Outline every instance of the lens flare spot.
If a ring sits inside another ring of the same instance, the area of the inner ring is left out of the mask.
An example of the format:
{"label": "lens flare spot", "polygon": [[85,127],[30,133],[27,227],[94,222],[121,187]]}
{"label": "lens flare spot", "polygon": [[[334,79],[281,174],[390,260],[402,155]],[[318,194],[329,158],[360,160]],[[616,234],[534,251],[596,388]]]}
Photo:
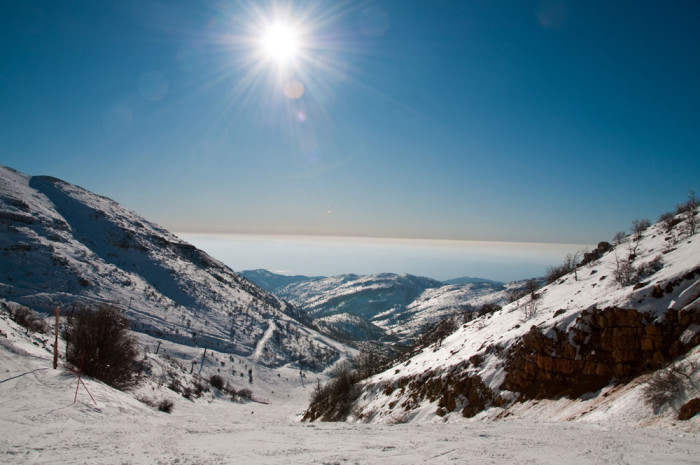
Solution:
{"label": "lens flare spot", "polygon": [[306,121],[307,118],[305,113],[304,112],[300,110],[297,114],[297,120],[302,123]]}
{"label": "lens flare spot", "polygon": [[155,102],[164,98],[168,91],[168,84],[163,75],[157,72],[149,72],[141,76],[138,82],[138,91],[142,98],[146,100]]}
{"label": "lens flare spot", "polygon": [[362,11],[359,20],[359,24],[360,28],[365,35],[372,37],[378,37],[384,35],[389,28],[390,24],[389,16],[386,11],[376,6],[372,6]]}
{"label": "lens flare spot", "polygon": [[284,88],[284,93],[287,98],[293,100],[301,98],[304,93],[305,89],[303,84],[297,80],[292,80],[285,83]]}

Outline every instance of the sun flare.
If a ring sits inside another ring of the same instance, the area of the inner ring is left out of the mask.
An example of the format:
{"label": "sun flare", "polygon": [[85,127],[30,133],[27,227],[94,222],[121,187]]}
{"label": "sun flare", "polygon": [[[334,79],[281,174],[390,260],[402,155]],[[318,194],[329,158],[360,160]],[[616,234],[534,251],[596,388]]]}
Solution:
{"label": "sun flare", "polygon": [[286,24],[278,23],[270,26],[265,30],[262,36],[261,41],[262,48],[266,56],[274,62],[280,65],[284,65],[293,61],[299,53],[299,33],[294,28]]}

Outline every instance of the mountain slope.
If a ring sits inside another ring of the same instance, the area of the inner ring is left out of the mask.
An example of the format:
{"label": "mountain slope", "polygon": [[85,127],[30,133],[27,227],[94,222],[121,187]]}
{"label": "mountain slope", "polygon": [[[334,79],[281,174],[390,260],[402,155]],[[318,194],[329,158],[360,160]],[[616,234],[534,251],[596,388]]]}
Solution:
{"label": "mountain slope", "polygon": [[365,276],[351,274],[335,276],[321,279],[313,279],[288,285],[279,290],[278,295],[301,307],[314,317],[328,316],[337,313],[347,313],[371,320],[379,313],[395,308],[402,308],[410,303],[427,288],[438,287],[442,284],[432,279],[405,274],[382,273]]}
{"label": "mountain slope", "polygon": [[[331,334],[353,341],[366,341],[370,339],[377,341],[406,343],[416,334],[406,334],[399,340],[392,334],[405,319],[397,318],[406,308],[427,289],[439,287],[441,283],[432,279],[405,274],[382,273],[364,276],[349,274],[323,278],[313,278],[288,284],[276,289],[277,294],[307,312],[314,320],[316,327]],[[411,329],[421,329],[417,326]]]}
{"label": "mountain slope", "polygon": [[[615,419],[634,422],[651,421],[656,410],[670,418],[683,402],[700,395],[700,350],[694,350],[700,343],[700,241],[677,224],[668,231],[666,225],[656,224],[643,232],[639,238],[629,236],[596,259],[537,291],[516,301],[489,315],[484,315],[462,326],[454,333],[363,383],[361,394],[352,409],[351,420],[376,422],[471,417],[492,418],[518,415],[551,419]],[[646,386],[666,373],[669,362],[686,375],[688,382],[655,410],[644,401]],[[311,406],[306,418],[317,418],[324,413]],[[657,371],[653,378],[647,373]]]}
{"label": "mountain slope", "polygon": [[411,342],[425,330],[444,319],[453,315],[475,312],[482,306],[486,304],[505,305],[512,294],[520,292],[524,289],[527,281],[517,281],[505,284],[490,282],[477,282],[445,285],[438,288],[431,288],[427,289],[411,303],[404,308],[390,313],[377,315],[373,321],[377,326],[390,328],[392,335],[404,342]]}
{"label": "mountain slope", "polygon": [[265,270],[252,270],[241,273],[262,287],[289,301],[315,318],[314,323],[322,331],[352,341],[366,341],[370,339],[404,345],[411,344],[423,331],[450,315],[467,312],[486,303],[502,305],[506,302],[509,294],[524,287],[524,282],[502,283],[474,278],[458,279],[459,283],[446,285],[432,279],[406,274],[385,273],[363,276],[350,274],[324,278],[318,277],[309,278],[278,275]]}
{"label": "mountain slope", "polygon": [[0,169],[0,297],[36,309],[48,311],[57,306],[67,312],[74,303],[111,303],[125,309],[135,331],[190,346],[206,347],[246,357],[257,355],[256,362],[272,367],[294,362],[311,369],[322,369],[338,358],[342,346],[320,335],[297,320],[298,310],[248,281],[205,253],[115,202],[55,178],[40,176],[31,177],[5,167]]}

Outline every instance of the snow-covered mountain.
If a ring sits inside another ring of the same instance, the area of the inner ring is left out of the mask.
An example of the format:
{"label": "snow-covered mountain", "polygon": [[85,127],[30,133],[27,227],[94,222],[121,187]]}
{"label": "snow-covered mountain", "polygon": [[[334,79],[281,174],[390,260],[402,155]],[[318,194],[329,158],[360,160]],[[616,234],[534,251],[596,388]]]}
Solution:
{"label": "snow-covered mountain", "polygon": [[373,322],[381,327],[388,327],[398,340],[411,342],[424,331],[442,320],[452,315],[476,312],[485,304],[492,304],[500,306],[507,304],[512,295],[522,293],[528,281],[515,281],[506,284],[494,282],[476,282],[444,285],[438,288],[429,288],[403,309],[394,312],[377,315]]}
{"label": "snow-covered mountain", "polygon": [[[681,405],[700,394],[700,239],[691,233],[680,214],[623,239],[614,247],[602,242],[597,250],[587,255],[586,264],[493,313],[483,315],[462,325],[453,333],[384,371],[362,382],[357,398],[347,411],[351,421],[388,422],[436,419],[525,417],[551,420],[616,421],[649,424],[660,414],[663,421],[672,422]],[[324,416],[323,403],[311,405],[306,417],[312,419]]]}
{"label": "snow-covered mountain", "polygon": [[[318,322],[317,327],[330,330],[332,334],[345,334],[349,340],[363,341],[370,337],[386,340],[395,322],[389,315],[402,311],[427,289],[442,286],[440,282],[433,279],[406,274],[381,273],[363,276],[348,274],[322,278],[308,278],[304,280],[293,278],[293,282],[272,288],[275,294],[303,310]],[[261,285],[272,282],[283,283],[285,277],[271,279],[269,272],[264,273],[247,271],[241,273]],[[375,324],[379,315],[383,315],[382,320],[392,324]],[[337,315],[343,315],[335,318],[327,318]],[[338,326],[342,322],[342,328]]]}
{"label": "snow-covered mountain", "polygon": [[504,305],[512,293],[521,290],[525,284],[525,280],[506,284],[478,278],[458,278],[455,283],[447,284],[427,278],[406,274],[386,273],[362,276],[352,274],[335,276],[329,278],[278,275],[265,270],[242,271],[241,274],[262,287],[289,301],[315,318],[314,323],[321,330],[350,341],[363,341],[372,340],[406,345],[412,343],[422,332],[450,315],[471,311],[487,303]]}
{"label": "snow-covered mountain", "polygon": [[346,313],[338,313],[336,314],[320,317],[313,320],[314,326],[324,333],[341,340],[359,342],[363,342],[367,341],[380,343],[385,342],[394,342],[387,334],[386,331],[363,318]]}
{"label": "snow-covered mountain", "polygon": [[442,286],[440,282],[432,279],[405,274],[382,273],[363,276],[348,274],[324,278],[314,278],[289,284],[276,290],[277,295],[304,309],[308,314],[316,318],[341,313],[348,313],[371,321],[377,314],[394,309],[400,309],[409,304],[426,289]]}
{"label": "snow-covered mountain", "polygon": [[454,284],[466,284],[479,283],[500,284],[504,284],[501,282],[482,278],[474,277],[468,277],[460,277],[442,281],[445,285]]}
{"label": "snow-covered mountain", "polygon": [[299,321],[303,314],[289,304],[241,277],[219,261],[113,201],[57,179],[43,176],[28,176],[6,167],[0,167],[0,298],[47,312],[57,306],[67,313],[74,303],[111,303],[125,309],[135,332],[187,346],[202,347],[236,355],[269,367],[276,367],[292,362],[309,369],[320,370],[337,360],[343,347]]}
{"label": "snow-covered mountain", "polygon": [[244,277],[264,289],[280,297],[286,298],[288,297],[283,295],[285,287],[295,284],[325,279],[325,277],[311,277],[300,275],[285,275],[279,274],[263,269],[257,269],[255,270],[246,270],[238,272],[239,275]]}

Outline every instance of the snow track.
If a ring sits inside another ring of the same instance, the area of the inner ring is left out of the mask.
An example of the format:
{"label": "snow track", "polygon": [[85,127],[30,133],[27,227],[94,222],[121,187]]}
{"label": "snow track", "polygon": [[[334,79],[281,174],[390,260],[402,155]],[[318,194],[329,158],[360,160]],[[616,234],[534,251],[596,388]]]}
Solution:
{"label": "snow track", "polygon": [[259,341],[257,342],[255,350],[253,354],[253,362],[257,364],[260,357],[265,346],[277,328],[274,321],[270,321],[268,327],[263,335]]}

